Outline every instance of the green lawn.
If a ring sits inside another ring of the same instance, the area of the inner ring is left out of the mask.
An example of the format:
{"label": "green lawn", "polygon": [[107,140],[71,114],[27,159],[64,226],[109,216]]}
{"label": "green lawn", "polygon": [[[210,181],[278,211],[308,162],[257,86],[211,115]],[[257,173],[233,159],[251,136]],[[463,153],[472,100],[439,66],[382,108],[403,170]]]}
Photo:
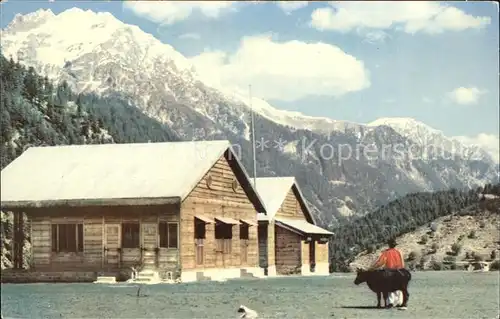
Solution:
{"label": "green lawn", "polygon": [[33,318],[237,318],[236,308],[243,304],[257,311],[261,318],[460,318],[498,318],[499,282],[499,272],[479,273],[453,272],[415,272],[410,286],[410,298],[408,310],[404,311],[379,309],[363,309],[363,307],[376,306],[376,297],[365,284],[355,287],[353,274],[340,274],[327,277],[301,277],[230,281],[223,283],[205,283],[143,286],[141,290],[142,297],[136,297],[137,288],[133,286],[86,284],[54,284],[2,285],[2,317]]}

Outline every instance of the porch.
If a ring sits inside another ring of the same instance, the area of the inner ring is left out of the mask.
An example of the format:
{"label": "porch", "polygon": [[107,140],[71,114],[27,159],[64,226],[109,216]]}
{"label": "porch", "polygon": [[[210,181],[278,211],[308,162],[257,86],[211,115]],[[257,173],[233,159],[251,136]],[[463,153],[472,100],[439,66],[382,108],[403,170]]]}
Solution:
{"label": "porch", "polygon": [[[255,256],[253,253],[252,242],[256,238],[250,234],[256,231],[250,229],[258,225],[254,222],[246,219],[238,219],[219,216],[209,217],[205,215],[198,214],[194,216],[194,265],[188,268],[189,264],[185,263],[183,269],[183,281],[216,280],[224,280],[228,278],[245,277],[251,277],[258,274],[258,269],[253,264],[251,258]],[[183,237],[183,241],[188,242],[193,239]]]}
{"label": "porch", "polygon": [[[276,269],[280,274],[279,265],[286,265],[286,269],[292,265],[296,267],[300,266],[300,274],[305,275],[329,275],[328,242],[332,234],[331,232],[310,223],[305,220],[276,217],[275,221],[276,229]],[[298,255],[300,259],[296,259],[291,263],[290,255],[294,256]],[[289,252],[287,256],[283,254],[279,249],[283,249]],[[278,240],[278,233],[282,238]]]}
{"label": "porch", "polygon": [[74,271],[115,272],[122,269],[151,269],[177,271],[179,267],[179,210],[178,205],[160,205],[158,206],[121,206],[105,207],[99,206],[77,207],[59,207],[32,209],[26,209],[31,231],[32,250],[31,257],[31,269],[35,271]]}
{"label": "porch", "polygon": [[259,221],[258,231],[259,237],[259,266],[264,269],[268,276],[300,274],[305,275],[329,275],[328,245],[328,241],[332,233],[301,219],[288,219],[277,216],[273,222]]}

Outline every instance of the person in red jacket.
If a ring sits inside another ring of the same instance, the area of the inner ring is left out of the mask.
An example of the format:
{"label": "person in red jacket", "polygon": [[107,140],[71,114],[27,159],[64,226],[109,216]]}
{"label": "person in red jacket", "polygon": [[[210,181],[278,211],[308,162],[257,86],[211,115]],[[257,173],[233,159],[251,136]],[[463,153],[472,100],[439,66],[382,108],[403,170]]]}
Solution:
{"label": "person in red jacket", "polygon": [[[401,269],[405,267],[404,262],[403,256],[399,250],[395,248],[397,244],[395,239],[391,238],[388,243],[389,248],[383,251],[379,257],[373,265],[368,270],[373,270],[381,268],[395,270]],[[391,292],[386,300],[386,305],[394,306],[396,300],[403,300],[402,294],[401,290],[398,295],[398,292]],[[399,301],[397,306],[400,306]]]}
{"label": "person in red jacket", "polygon": [[400,251],[395,248],[397,244],[395,239],[389,239],[388,244],[389,248],[383,251],[379,257],[373,265],[368,270],[372,270],[380,268],[391,269],[400,269],[405,267],[404,260]]}

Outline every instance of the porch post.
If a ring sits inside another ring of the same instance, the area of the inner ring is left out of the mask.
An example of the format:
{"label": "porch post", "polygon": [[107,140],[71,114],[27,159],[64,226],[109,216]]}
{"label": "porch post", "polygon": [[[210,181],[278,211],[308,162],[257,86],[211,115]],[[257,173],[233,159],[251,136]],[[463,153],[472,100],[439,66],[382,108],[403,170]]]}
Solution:
{"label": "porch post", "polygon": [[13,269],[23,269],[23,256],[24,232],[23,213],[15,211],[17,212],[13,212],[13,226],[14,230],[13,235]]}
{"label": "porch post", "polygon": [[267,275],[270,276],[276,276],[276,262],[275,264],[276,256],[276,250],[275,229],[275,225],[274,221],[269,221],[267,229],[268,233],[267,240]]}

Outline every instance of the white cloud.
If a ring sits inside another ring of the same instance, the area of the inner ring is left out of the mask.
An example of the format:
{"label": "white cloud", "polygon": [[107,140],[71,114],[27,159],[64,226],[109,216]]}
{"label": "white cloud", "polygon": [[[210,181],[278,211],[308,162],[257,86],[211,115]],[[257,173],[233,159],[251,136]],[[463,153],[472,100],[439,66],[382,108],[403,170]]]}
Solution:
{"label": "white cloud", "polygon": [[187,19],[193,12],[197,11],[209,18],[218,18],[223,12],[235,9],[234,7],[235,1],[124,1],[123,7],[132,11],[136,14],[144,17],[154,22],[165,24],[172,24]]}
{"label": "white cloud", "polygon": [[294,11],[302,8],[308,6],[308,1],[280,1],[276,2],[276,5],[282,9],[285,13],[289,14]]}
{"label": "white cloud", "polygon": [[189,39],[198,40],[202,37],[199,34],[195,33],[187,33],[179,35],[179,38],[182,39]]}
{"label": "white cloud", "polygon": [[373,44],[377,44],[385,42],[386,39],[390,37],[389,34],[383,31],[379,30],[373,30],[375,31],[370,31],[365,33],[363,42],[365,42]]}
{"label": "white cloud", "polygon": [[464,136],[456,136],[455,138],[464,144],[469,145],[474,145],[479,147],[483,149],[492,156],[492,157],[498,164],[500,161],[500,139],[498,135],[481,133],[476,136],[472,137]]}
{"label": "white cloud", "polygon": [[412,1],[373,1],[367,2],[358,1],[354,2],[330,2],[330,7],[315,9],[311,15],[311,26],[319,30],[330,30],[342,32],[347,32],[358,29],[387,29],[396,27],[405,32],[413,34],[419,32],[431,34],[441,33],[445,31],[459,31],[471,28],[481,28],[491,23],[491,17],[474,17],[455,7],[440,2]]}
{"label": "white cloud", "polygon": [[484,90],[482,90],[475,87],[465,88],[467,87],[459,87],[448,93],[448,97],[454,102],[458,104],[465,105],[475,104],[478,102],[480,95],[484,94],[487,92]]}
{"label": "white cloud", "polygon": [[252,85],[252,89],[256,96],[267,99],[276,99],[290,101],[309,95],[318,95],[339,96],[347,93],[361,90],[370,86],[369,74],[365,67],[363,62],[344,52],[336,46],[324,43],[307,43],[295,40],[281,43],[273,41],[269,35],[262,35],[243,38],[237,51],[231,54],[219,51],[207,51],[191,59],[203,81],[212,86],[225,88],[242,92],[248,92],[248,85]]}

